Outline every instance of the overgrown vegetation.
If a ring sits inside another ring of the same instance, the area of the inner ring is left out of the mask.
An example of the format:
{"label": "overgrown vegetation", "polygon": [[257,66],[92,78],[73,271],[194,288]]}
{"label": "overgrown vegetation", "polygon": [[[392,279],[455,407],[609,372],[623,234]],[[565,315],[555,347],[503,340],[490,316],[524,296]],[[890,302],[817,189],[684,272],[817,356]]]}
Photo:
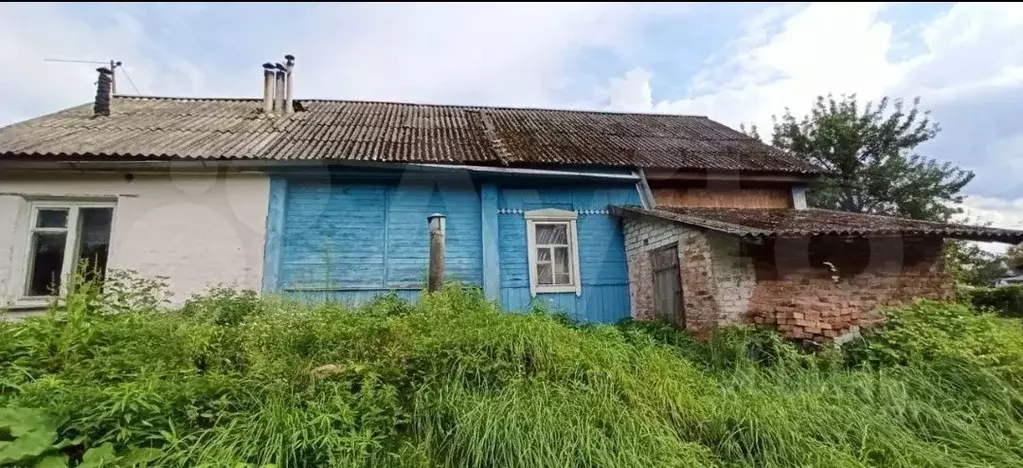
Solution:
{"label": "overgrown vegetation", "polygon": [[1023,285],[1010,285],[999,287],[972,287],[964,286],[960,287],[958,293],[961,301],[978,309],[988,311],[1006,317],[1023,318]]}
{"label": "overgrown vegetation", "polygon": [[1010,272],[1006,267],[1005,258],[996,254],[980,248],[977,243],[959,240],[946,240],[944,252],[945,256],[944,263],[947,271],[957,284],[979,287],[991,287],[999,280]]}
{"label": "overgrown vegetation", "polygon": [[[577,325],[541,312],[520,315],[502,313],[476,291],[454,288],[425,297],[414,307],[392,296],[356,309],[332,304],[305,305],[219,289],[170,314],[148,307],[120,310],[102,306],[108,297],[80,287],[63,312],[0,326],[0,405],[11,411],[28,411],[49,423],[45,456],[60,453],[55,462],[84,465],[101,456],[106,466],[407,466],[507,467],[864,466],[1023,466],[1023,331],[1018,323],[975,312],[968,307],[924,302],[890,312],[892,320],[867,340],[808,356],[769,332],[743,328],[724,329],[704,344],[659,324]],[[0,423],[0,454],[16,435]]]}

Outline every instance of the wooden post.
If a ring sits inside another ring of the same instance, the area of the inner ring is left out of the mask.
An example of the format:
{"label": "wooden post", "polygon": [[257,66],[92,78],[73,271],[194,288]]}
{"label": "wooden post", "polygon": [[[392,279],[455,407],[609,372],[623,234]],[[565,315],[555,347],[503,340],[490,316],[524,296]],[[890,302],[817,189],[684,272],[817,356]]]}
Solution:
{"label": "wooden post", "polygon": [[430,239],[429,268],[428,287],[428,291],[432,292],[439,291],[443,286],[445,255],[445,216],[438,213],[428,216]]}

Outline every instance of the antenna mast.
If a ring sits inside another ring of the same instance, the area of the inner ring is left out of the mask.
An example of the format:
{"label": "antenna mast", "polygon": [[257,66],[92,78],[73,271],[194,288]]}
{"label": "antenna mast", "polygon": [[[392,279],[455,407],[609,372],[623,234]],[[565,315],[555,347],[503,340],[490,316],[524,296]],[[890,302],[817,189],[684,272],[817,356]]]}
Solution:
{"label": "antenna mast", "polygon": [[75,60],[53,59],[45,59],[43,60],[49,62],[72,63],[94,64],[107,65],[112,73],[111,93],[115,95],[117,94],[117,90],[116,69],[122,66],[122,62],[111,59],[109,62],[84,60]]}

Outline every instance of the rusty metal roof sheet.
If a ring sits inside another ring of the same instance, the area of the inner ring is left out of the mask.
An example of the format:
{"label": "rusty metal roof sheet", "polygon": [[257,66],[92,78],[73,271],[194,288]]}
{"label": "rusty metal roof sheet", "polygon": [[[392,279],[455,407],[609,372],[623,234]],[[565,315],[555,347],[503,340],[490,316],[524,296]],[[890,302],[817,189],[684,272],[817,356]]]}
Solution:
{"label": "rusty metal roof sheet", "polygon": [[735,171],[757,171],[818,174],[822,169],[704,117],[514,108],[504,108],[328,100],[297,100],[302,110],[287,116],[270,117],[261,112],[261,99],[199,99],[119,96],[113,99],[110,117],[94,117],[89,103],[0,129],[0,158],[58,158],[78,160],[120,158],[165,159],[236,159],[373,161],[525,166],[534,165],[577,165]]}
{"label": "rusty metal roof sheet", "polygon": [[798,237],[810,235],[858,236],[924,236],[1013,243],[1023,242],[1023,231],[925,221],[885,216],[816,209],[804,209],[695,208],[661,207],[650,209],[634,206],[614,206],[611,211],[618,216],[649,216],[738,236],[755,238],[776,237]]}

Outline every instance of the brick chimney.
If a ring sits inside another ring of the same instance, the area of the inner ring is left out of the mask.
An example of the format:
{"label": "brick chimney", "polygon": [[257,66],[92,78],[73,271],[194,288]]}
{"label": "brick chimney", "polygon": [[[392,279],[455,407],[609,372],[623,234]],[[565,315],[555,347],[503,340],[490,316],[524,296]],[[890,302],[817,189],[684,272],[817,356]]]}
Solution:
{"label": "brick chimney", "polygon": [[112,71],[104,67],[96,69],[99,74],[97,84],[97,90],[94,103],[94,116],[109,116],[110,112],[112,81]]}

